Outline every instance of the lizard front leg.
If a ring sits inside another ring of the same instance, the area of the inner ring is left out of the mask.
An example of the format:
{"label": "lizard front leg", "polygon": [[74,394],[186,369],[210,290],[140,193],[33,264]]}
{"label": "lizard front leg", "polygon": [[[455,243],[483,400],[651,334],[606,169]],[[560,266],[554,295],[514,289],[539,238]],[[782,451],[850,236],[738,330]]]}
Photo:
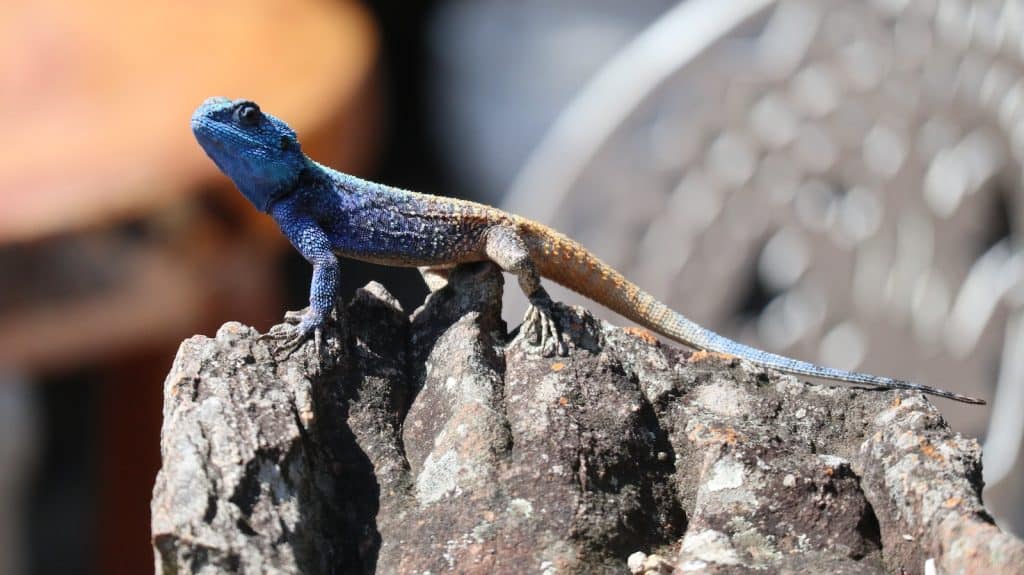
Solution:
{"label": "lizard front leg", "polygon": [[[315,351],[319,356],[322,346],[323,328],[335,304],[339,278],[339,263],[332,250],[329,238],[312,218],[298,213],[288,202],[281,202],[272,208],[271,214],[294,246],[313,267],[313,274],[310,289],[310,307],[299,319],[294,312],[286,312],[285,321],[290,323],[298,318],[298,325],[285,334],[285,338],[276,349],[277,353],[291,353],[312,335],[314,339]],[[277,334],[267,334],[263,337],[277,337]]]}
{"label": "lizard front leg", "polygon": [[540,347],[543,355],[567,355],[568,348],[552,316],[553,301],[541,284],[541,279],[523,239],[514,229],[503,226],[496,226],[487,231],[484,254],[504,271],[515,274],[521,289],[531,302],[523,321],[522,333],[532,335],[532,343]]}

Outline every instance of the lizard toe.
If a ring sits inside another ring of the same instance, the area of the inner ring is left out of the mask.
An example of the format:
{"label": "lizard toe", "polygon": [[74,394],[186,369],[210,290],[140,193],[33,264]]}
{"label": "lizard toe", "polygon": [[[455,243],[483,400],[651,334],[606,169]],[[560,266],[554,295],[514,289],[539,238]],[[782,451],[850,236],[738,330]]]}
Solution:
{"label": "lizard toe", "polygon": [[284,360],[291,356],[309,337],[309,333],[299,327],[291,332],[288,336],[275,347],[274,354],[277,359]]}
{"label": "lizard toe", "polygon": [[521,328],[521,333],[525,339],[533,345],[539,345],[542,340],[542,322],[539,311],[535,306],[531,305],[527,310]]}
{"label": "lizard toe", "polygon": [[542,312],[541,317],[541,325],[542,325],[540,345],[543,357],[550,357],[554,355],[556,343],[556,335],[557,331],[552,324],[553,322],[548,314]]}
{"label": "lizard toe", "polygon": [[317,326],[314,331],[314,353],[319,363],[323,358],[323,326]]}
{"label": "lizard toe", "polygon": [[531,344],[540,348],[541,353],[545,358],[557,355],[565,356],[568,352],[568,348],[553,316],[550,308],[536,305],[531,305],[526,314],[521,331]]}
{"label": "lizard toe", "polygon": [[548,327],[548,343],[551,349],[551,355],[566,356],[569,352],[562,333],[557,324],[552,316],[548,315],[547,319]]}
{"label": "lizard toe", "polygon": [[285,312],[283,319],[284,323],[291,325],[296,325],[300,324],[307,313],[307,310],[290,310]]}
{"label": "lizard toe", "polygon": [[555,335],[555,353],[559,356],[564,357],[569,355],[568,346],[562,333],[556,330]]}

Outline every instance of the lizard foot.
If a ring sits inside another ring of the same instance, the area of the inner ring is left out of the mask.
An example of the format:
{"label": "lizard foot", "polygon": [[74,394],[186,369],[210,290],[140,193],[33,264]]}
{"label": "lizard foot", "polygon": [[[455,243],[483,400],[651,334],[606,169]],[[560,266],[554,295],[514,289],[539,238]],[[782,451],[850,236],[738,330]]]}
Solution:
{"label": "lizard foot", "polygon": [[308,324],[304,321],[300,321],[298,325],[291,329],[269,332],[258,337],[257,341],[280,340],[272,352],[276,360],[284,360],[288,358],[308,340],[312,334],[314,342],[314,353],[318,360],[322,359],[321,354],[323,339],[323,325]]}
{"label": "lizard foot", "polygon": [[543,356],[550,357],[556,354],[563,356],[568,355],[568,348],[559,329],[552,316],[552,307],[550,301],[543,303],[532,303],[526,312],[522,327],[522,333],[529,334],[530,342],[534,345],[540,347]]}

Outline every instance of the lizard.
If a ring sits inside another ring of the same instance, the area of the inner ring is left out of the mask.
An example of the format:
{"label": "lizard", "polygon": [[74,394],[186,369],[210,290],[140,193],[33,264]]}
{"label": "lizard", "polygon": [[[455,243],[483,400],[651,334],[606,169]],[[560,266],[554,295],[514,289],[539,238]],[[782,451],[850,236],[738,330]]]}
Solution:
{"label": "lizard", "polygon": [[669,339],[696,349],[734,356],[762,367],[797,375],[882,388],[911,390],[972,404],[985,404],[983,400],[905,380],[831,368],[771,353],[734,341],[698,324],[648,294],[574,240],[538,222],[471,201],[414,192],[364,180],[317,163],[303,152],[296,133],[286,122],[261,110],[253,100],[212,97],[202,102],[191,118],[191,128],[202,149],[257,209],[270,215],[290,242],[313,267],[308,311],[285,314],[292,327],[284,333],[278,349],[295,349],[312,337],[319,355],[323,330],[335,304],[339,281],[339,256],[386,265],[420,268],[430,289],[443,285],[447,272],[457,265],[490,260],[504,271],[514,275],[530,303],[519,332],[545,356],[568,354],[567,344],[553,317],[554,302],[541,283],[542,278],[556,282]]}

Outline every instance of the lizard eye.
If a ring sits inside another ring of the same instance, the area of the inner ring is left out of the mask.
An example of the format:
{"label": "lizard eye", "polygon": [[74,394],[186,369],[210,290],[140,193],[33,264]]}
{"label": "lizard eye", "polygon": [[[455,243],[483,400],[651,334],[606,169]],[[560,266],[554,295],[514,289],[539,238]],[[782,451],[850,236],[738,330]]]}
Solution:
{"label": "lizard eye", "polygon": [[244,104],[237,109],[235,115],[239,124],[246,126],[253,126],[257,124],[261,115],[259,108],[254,104]]}

